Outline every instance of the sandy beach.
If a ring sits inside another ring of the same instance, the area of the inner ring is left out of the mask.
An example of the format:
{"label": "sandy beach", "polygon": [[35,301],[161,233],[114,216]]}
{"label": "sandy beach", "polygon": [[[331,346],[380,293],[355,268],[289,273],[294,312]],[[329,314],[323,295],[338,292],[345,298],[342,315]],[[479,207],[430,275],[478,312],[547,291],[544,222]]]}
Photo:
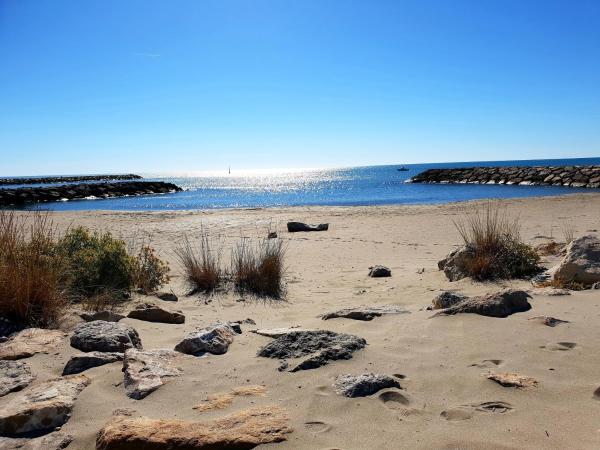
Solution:
{"label": "sandy beach", "polygon": [[[121,363],[109,364],[85,371],[92,383],[79,394],[71,418],[61,429],[75,438],[68,449],[93,449],[97,433],[117,409],[130,409],[133,415],[158,419],[209,420],[256,405],[278,405],[287,411],[293,431],[284,442],[259,448],[288,449],[596,449],[600,447],[599,401],[593,394],[600,385],[597,356],[600,350],[600,291],[588,290],[552,298],[526,280],[480,283],[467,279],[450,283],[436,264],[461,242],[453,223],[470,203],[437,205],[356,207],[319,207],[167,212],[58,212],[51,215],[60,230],[72,225],[84,225],[150,243],[171,266],[172,281],[164,288],[178,294],[179,302],[167,305],[186,314],[185,324],[160,324],[126,318],[120,321],[137,329],[145,349],[173,348],[189,330],[215,322],[251,318],[257,325],[245,324],[226,354],[183,358],[183,373],[140,401],[125,396]],[[223,262],[228,265],[232,245],[242,236],[263,238],[271,228],[286,244],[287,294],[285,301],[264,301],[229,293],[210,297],[188,296],[172,248],[186,235],[192,240],[203,227],[223,241]],[[249,332],[255,328],[294,327],[326,329],[361,336],[368,344],[348,361],[334,361],[324,367],[292,373],[278,371],[278,360],[256,357],[256,352],[271,339]],[[523,241],[535,245],[553,238],[562,241],[561,222],[571,220],[577,236],[600,231],[600,195],[591,193],[555,197],[500,201],[511,215],[520,217]],[[467,314],[434,318],[426,308],[440,291],[452,289],[471,296],[496,291],[509,286],[530,291],[532,309],[503,319]],[[385,373],[398,378],[402,389],[387,389],[366,398],[345,398],[331,387],[337,374]],[[53,353],[36,355],[26,360],[40,381],[59,376],[69,357],[78,353],[65,338]],[[410,312],[362,321],[346,319],[321,320],[320,315],[337,309],[363,305],[396,305]],[[193,408],[211,395],[254,384],[264,386],[264,394],[236,397],[226,408],[201,411]],[[491,370],[535,377],[539,384],[525,389],[506,388],[481,376]],[[289,220],[330,224],[327,232],[289,234],[284,227]],[[392,270],[391,278],[368,278],[369,266],[384,264]],[[548,315],[570,322],[549,328],[529,318]],[[548,267],[558,262],[554,256],[542,261]],[[501,402],[502,407],[485,407],[486,402]],[[150,299],[135,294],[134,303]],[[65,324],[73,324],[73,316]]]}

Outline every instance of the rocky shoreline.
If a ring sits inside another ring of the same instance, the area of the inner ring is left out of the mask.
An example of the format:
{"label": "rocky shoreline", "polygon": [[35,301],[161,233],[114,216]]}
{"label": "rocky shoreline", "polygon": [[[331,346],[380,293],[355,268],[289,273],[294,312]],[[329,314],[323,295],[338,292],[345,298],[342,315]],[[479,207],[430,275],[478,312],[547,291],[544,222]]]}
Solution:
{"label": "rocky shoreline", "polygon": [[142,179],[141,175],[131,174],[121,174],[117,175],[96,175],[74,176],[41,177],[25,178],[0,178],[0,185],[19,185],[40,184],[65,183],[95,181],[110,181],[135,180]]}
{"label": "rocky shoreline", "polygon": [[88,183],[42,187],[32,187],[12,189],[0,189],[0,207],[13,206],[20,206],[28,204],[67,200],[99,198],[100,199],[118,197],[168,193],[182,191],[180,187],[172,183],[148,181],[124,181],[115,183]]}
{"label": "rocky shoreline", "polygon": [[495,184],[549,186],[563,186],[587,188],[600,188],[600,166],[535,166],[533,167],[475,167],[465,168],[431,169],[422,172],[411,178],[408,182],[417,183],[462,184]]}

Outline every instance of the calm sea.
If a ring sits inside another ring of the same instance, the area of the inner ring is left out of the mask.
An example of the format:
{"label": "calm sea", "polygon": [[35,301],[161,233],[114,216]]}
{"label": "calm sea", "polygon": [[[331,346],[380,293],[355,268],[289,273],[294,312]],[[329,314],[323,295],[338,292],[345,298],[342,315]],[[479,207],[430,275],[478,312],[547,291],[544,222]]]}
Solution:
{"label": "calm sea", "polygon": [[184,192],[161,195],[62,202],[41,205],[44,209],[63,210],[177,210],[315,205],[380,205],[403,204],[430,204],[490,198],[509,198],[557,195],[578,192],[591,192],[587,189],[552,187],[489,185],[429,185],[405,183],[407,179],[425,169],[443,167],[534,165],[600,165],[600,158],[571,159],[429,164],[406,165],[407,171],[398,171],[399,165],[375,166],[320,170],[284,171],[259,174],[240,174],[233,167],[230,174],[203,176],[170,176],[144,175],[149,179],[173,182],[182,187]]}

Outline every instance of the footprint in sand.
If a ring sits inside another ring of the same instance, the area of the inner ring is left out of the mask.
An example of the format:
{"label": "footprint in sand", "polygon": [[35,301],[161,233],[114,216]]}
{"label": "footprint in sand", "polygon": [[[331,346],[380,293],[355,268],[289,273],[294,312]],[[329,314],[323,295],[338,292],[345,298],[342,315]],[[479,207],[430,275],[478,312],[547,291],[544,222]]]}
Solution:
{"label": "footprint in sand", "polygon": [[554,351],[567,351],[572,349],[576,347],[577,345],[576,343],[570,342],[559,342],[555,344],[549,344],[545,346],[541,346],[540,348],[543,348]]}
{"label": "footprint in sand", "polygon": [[324,422],[320,421],[309,421],[304,423],[306,429],[311,432],[316,433],[322,433],[330,431],[332,427],[328,424]]}
{"label": "footprint in sand", "polygon": [[331,394],[331,390],[329,386],[325,386],[321,385],[322,386],[317,386],[315,389],[315,394],[319,396],[330,396]]}
{"label": "footprint in sand", "polygon": [[500,359],[485,359],[480,362],[474,363],[469,366],[470,367],[487,368],[494,368],[500,366],[504,361]]}
{"label": "footprint in sand", "polygon": [[405,396],[400,393],[396,391],[389,391],[381,393],[378,397],[379,399],[387,408],[396,410],[397,409],[402,409],[409,404],[409,400]]}
{"label": "footprint in sand", "polygon": [[441,414],[442,417],[449,421],[458,421],[471,419],[477,412],[492,413],[498,413],[503,414],[511,411],[514,409],[510,403],[499,401],[490,401],[492,402],[474,403],[476,404],[463,405],[445,410]]}

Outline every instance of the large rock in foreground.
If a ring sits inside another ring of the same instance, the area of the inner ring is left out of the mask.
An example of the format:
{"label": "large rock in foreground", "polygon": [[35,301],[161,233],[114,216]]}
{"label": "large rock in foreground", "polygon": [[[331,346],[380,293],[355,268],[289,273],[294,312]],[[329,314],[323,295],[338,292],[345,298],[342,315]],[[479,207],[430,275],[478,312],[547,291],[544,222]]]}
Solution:
{"label": "large rock in foreground", "polygon": [[62,425],[68,421],[76,399],[79,393],[90,383],[90,379],[84,375],[74,375],[48,381],[19,392],[10,397],[0,408],[0,434],[5,436],[18,435],[26,433],[36,433],[51,430]]}
{"label": "large rock in foreground", "polygon": [[100,366],[123,360],[123,353],[113,352],[98,352],[94,351],[83,354],[72,356],[65,366],[62,375],[68,375],[77,374],[89,369]]}
{"label": "large rock in foreground", "polygon": [[35,438],[0,438],[0,449],[5,450],[62,450],[68,447],[73,440],[73,436],[64,434],[60,432],[56,432],[41,437]]}
{"label": "large rock in foreground", "polygon": [[469,298],[437,313],[433,317],[440,315],[451,315],[461,313],[471,313],[493,317],[504,318],[514,313],[527,311],[532,308],[528,301],[531,296],[524,291],[508,289],[500,292]]}
{"label": "large rock in foreground", "polygon": [[108,322],[99,320],[80,324],[74,329],[74,333],[71,337],[71,346],[85,352],[95,351],[106,352],[118,352],[122,353],[129,348],[142,348],[141,341],[137,332],[134,328],[117,322]]}
{"label": "large rock in foreground", "polygon": [[170,311],[151,303],[144,303],[136,306],[135,309],[130,312],[127,317],[144,321],[174,324],[181,324],[185,322],[185,316],[179,311]]}
{"label": "large rock in foreground", "polygon": [[140,351],[136,349],[130,349],[125,352],[123,367],[124,375],[124,384],[127,396],[131,398],[139,400],[145,397],[157,389],[165,383],[165,378],[173,377],[181,375],[183,371],[173,365],[177,357],[182,355],[180,353],[170,350],[165,349],[144,351]]}
{"label": "large rock in foreground", "polygon": [[111,419],[98,433],[96,441],[96,450],[136,450],[140,449],[163,450],[194,450],[198,449],[211,450],[236,450],[251,449],[259,445],[284,441],[292,430],[288,424],[290,420],[285,410],[275,405],[244,410],[209,422],[190,422],[175,420],[156,420],[148,418],[132,418],[117,416]]}
{"label": "large rock in foreground", "polygon": [[334,318],[345,318],[364,321],[369,321],[376,317],[393,314],[406,314],[411,313],[408,311],[393,305],[385,305],[383,306],[365,306],[354,308],[349,308],[327,313],[322,316],[322,320],[328,320]]}
{"label": "large rock in foreground", "polygon": [[319,330],[315,331],[294,331],[276,338],[258,351],[258,356],[263,357],[280,359],[299,358],[306,358],[289,370],[292,372],[317,368],[325,365],[334,360],[347,360],[352,358],[352,353],[365,347],[366,340],[354,335],[333,332],[326,330]]}
{"label": "large rock in foreground", "polygon": [[554,280],[569,283],[580,283],[589,286],[600,281],[600,240],[596,237],[592,235],[588,235],[573,240],[566,248],[566,254],[559,265],[549,271]]}
{"label": "large rock in foreground", "polygon": [[0,360],[13,360],[30,357],[37,353],[46,353],[54,349],[66,335],[64,332],[57,330],[51,330],[35,328],[28,328],[13,335],[11,339],[4,343],[0,344]]}
{"label": "large rock in foreground", "polygon": [[187,335],[180,343],[176,345],[175,350],[182,353],[193,355],[197,355],[205,353],[220,354],[226,353],[236,334],[233,328],[227,324],[217,323],[208,327],[195,330]]}
{"label": "large rock in foreground", "polygon": [[399,382],[395,379],[387,375],[368,373],[357,375],[346,374],[337,376],[334,385],[335,391],[339,394],[348,397],[362,397],[374,394],[380,390],[388,388],[400,388]]}
{"label": "large rock in foreground", "polygon": [[4,361],[0,360],[0,397],[1,397],[9,393],[21,390],[29,385],[35,377],[31,372],[27,364],[20,361]]}

